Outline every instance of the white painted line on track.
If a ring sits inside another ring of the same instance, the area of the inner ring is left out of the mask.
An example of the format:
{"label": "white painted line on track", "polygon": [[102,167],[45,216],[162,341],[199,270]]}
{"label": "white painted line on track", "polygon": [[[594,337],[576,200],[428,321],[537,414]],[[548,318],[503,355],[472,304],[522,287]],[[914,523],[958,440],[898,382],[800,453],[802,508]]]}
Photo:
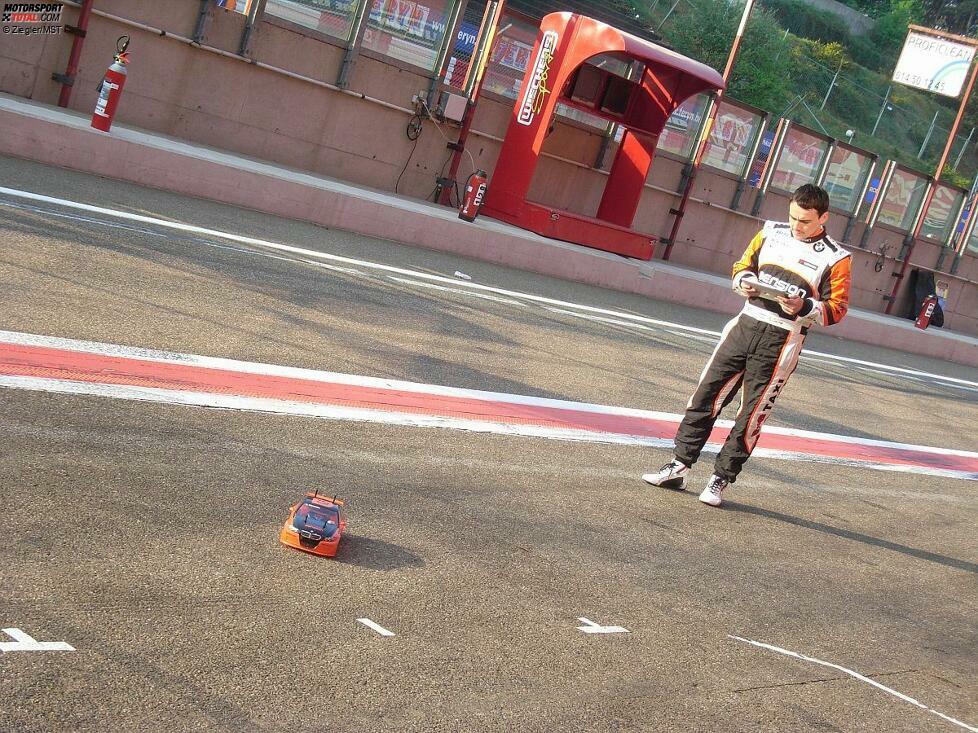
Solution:
{"label": "white painted line on track", "polygon": [[418,280],[388,275],[388,279],[404,284],[419,287],[460,294],[515,306],[526,307],[526,303],[509,298],[505,298],[481,293],[468,292],[456,287],[448,287],[431,283],[419,281]]}
{"label": "white painted line on track", "polygon": [[395,633],[388,630],[368,618],[358,618],[357,621],[378,633],[380,635],[386,637],[391,637],[395,636]]}
{"label": "white painted line on track", "polygon": [[978,387],[978,382],[961,379],[938,374],[883,364],[811,350],[806,350],[802,355],[802,359],[807,355],[820,357],[830,360],[850,364],[863,365],[875,368],[887,373],[894,373],[902,375],[910,375],[914,377],[924,377],[958,385],[963,385],[971,387]]}
{"label": "white painted line on track", "polygon": [[[207,228],[96,206],[0,186],[0,194],[123,219],[156,225],[164,228],[221,238],[249,245],[300,255],[305,258],[335,262],[402,275],[464,288],[518,298],[532,302],[614,317],[635,324],[639,323],[680,330],[688,334],[700,334],[717,339],[721,332],[614,310],[570,302],[527,293],[462,281],[458,279],[346,257]],[[978,382],[815,351],[807,349],[800,357],[815,356],[840,362],[874,367],[889,372],[929,378],[952,384],[978,388]],[[46,212],[54,215],[65,216],[56,212]]]}
{"label": "white painted line on track", "polygon": [[[307,264],[345,274],[359,276],[368,276],[363,271],[352,268],[345,267],[307,260],[301,260]],[[247,252],[249,250],[241,250]]]}
{"label": "white painted line on track", "polygon": [[628,629],[621,626],[603,626],[584,617],[580,617],[577,619],[586,625],[575,627],[580,631],[587,634],[601,634],[624,633],[630,633]]}
{"label": "white painted line on track", "polygon": [[953,718],[929,707],[911,697],[890,688],[854,671],[833,663],[821,660],[781,648],[773,645],[728,634],[728,638],[736,640],[790,657],[837,670],[858,680],[864,682],[889,694],[924,710],[966,730],[978,733],[978,728]]}
{"label": "white painted line on track", "polygon": [[568,309],[544,306],[545,310],[559,314],[590,321],[612,325],[617,325],[657,333],[663,331],[678,337],[715,344],[717,339],[713,336],[704,336],[699,334],[680,331],[675,328],[667,328],[659,326],[652,327],[620,318],[592,315]]}
{"label": "white painted line on track", "polygon": [[1,631],[16,641],[10,642],[0,642],[0,652],[4,653],[22,651],[30,652],[43,651],[75,651],[74,647],[65,642],[40,642],[18,628],[5,628]]}

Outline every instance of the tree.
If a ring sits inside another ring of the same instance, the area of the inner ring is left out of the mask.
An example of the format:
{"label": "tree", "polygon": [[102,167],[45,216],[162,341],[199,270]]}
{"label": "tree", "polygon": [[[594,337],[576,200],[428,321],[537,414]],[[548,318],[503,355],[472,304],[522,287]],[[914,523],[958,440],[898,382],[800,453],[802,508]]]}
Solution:
{"label": "tree", "polygon": [[978,0],[923,0],[920,4],[919,13],[922,25],[963,35],[973,33],[978,15]]}
{"label": "tree", "polygon": [[890,11],[891,0],[851,0],[845,3],[853,7],[871,18],[878,18]]}
{"label": "tree", "polygon": [[872,41],[876,44],[879,54],[885,57],[898,55],[906,37],[908,24],[919,22],[921,18],[921,9],[914,0],[892,0],[890,10],[879,18],[871,34]]}
{"label": "tree", "polygon": [[[739,57],[733,69],[727,93],[736,98],[768,111],[780,111],[791,97],[791,56],[784,47],[783,30],[768,11],[756,6],[746,29]],[[698,2],[695,15],[690,14],[670,27],[667,40],[680,52],[719,70],[724,69],[744,6],[738,3],[714,2],[707,0],[701,7]]]}

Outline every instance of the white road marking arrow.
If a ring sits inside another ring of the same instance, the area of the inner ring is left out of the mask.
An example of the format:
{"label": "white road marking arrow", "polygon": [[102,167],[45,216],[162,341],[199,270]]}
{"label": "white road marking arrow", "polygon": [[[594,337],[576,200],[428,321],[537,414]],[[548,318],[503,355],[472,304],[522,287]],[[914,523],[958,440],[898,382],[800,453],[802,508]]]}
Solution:
{"label": "white road marking arrow", "polygon": [[65,642],[39,642],[18,628],[5,628],[1,630],[10,637],[17,641],[11,642],[0,642],[0,652],[29,651],[76,651],[73,647]]}
{"label": "white road marking arrow", "polygon": [[584,617],[580,617],[577,619],[587,625],[576,627],[581,631],[585,633],[594,634],[623,633],[629,633],[629,630],[620,626],[603,626],[592,621]]}
{"label": "white road marking arrow", "polygon": [[368,618],[358,618],[357,621],[380,634],[380,635],[390,637],[395,636],[394,632],[389,631]]}

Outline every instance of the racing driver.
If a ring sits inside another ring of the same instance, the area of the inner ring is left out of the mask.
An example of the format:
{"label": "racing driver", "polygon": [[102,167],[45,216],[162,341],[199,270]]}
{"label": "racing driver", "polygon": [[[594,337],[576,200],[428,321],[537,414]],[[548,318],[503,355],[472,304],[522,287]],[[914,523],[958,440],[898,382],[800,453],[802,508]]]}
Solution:
{"label": "racing driver", "polygon": [[711,506],[721,507],[723,490],[736,479],[755,446],[765,421],[769,418],[777,398],[795,368],[809,327],[815,324],[829,326],[839,322],[847,313],[851,278],[851,255],[824,232],[830,203],[827,191],[809,183],[798,188],[790,200],[787,223],[769,222],[752,239],[742,257],[733,265],[733,289],[747,299],[742,311],[727,323],[691,397],[675,438],[675,458],[658,471],[641,477],[649,484],[677,490],[685,490],[688,472],[699,456],[720,413],[741,389],[741,403],[734,424],[715,461],[713,474],[698,499]]}

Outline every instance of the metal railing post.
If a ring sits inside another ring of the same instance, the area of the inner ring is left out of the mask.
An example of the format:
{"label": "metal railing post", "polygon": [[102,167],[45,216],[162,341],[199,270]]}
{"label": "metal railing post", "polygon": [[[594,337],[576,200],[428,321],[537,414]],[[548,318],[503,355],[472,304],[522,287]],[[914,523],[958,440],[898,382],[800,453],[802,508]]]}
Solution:
{"label": "metal railing post", "polygon": [[884,199],[888,193],[891,182],[896,169],[895,161],[887,160],[884,165],[875,199],[868,210],[866,226],[860,240],[860,247],[867,248],[869,238],[875,225],[880,213]]}
{"label": "metal railing post", "polygon": [[252,4],[250,8],[242,35],[239,51],[239,55],[244,56],[248,56],[250,43],[254,28],[258,20],[263,13],[266,4],[266,0],[253,0]]}
{"label": "metal railing post", "polygon": [[768,117],[762,116],[755,132],[754,140],[752,142],[750,152],[747,157],[744,169],[739,179],[733,196],[731,201],[730,208],[735,211],[738,210],[742,195],[747,186],[747,182],[750,175],[752,163],[756,158],[762,139],[767,127]]}
{"label": "metal railing post", "polygon": [[777,165],[780,161],[780,157],[792,123],[789,119],[782,118],[779,123],[769,156],[751,210],[751,216],[758,216],[764,199]]}
{"label": "metal railing post", "polygon": [[865,201],[865,198],[870,186],[873,174],[879,161],[877,157],[872,157],[870,163],[856,205],[850,215],[847,219],[847,223],[842,238],[843,243],[849,241],[852,230]]}
{"label": "metal railing post", "polygon": [[433,70],[433,74],[427,96],[429,107],[434,105],[434,95],[440,83],[445,63],[455,44],[458,28],[468,0],[453,0],[453,4],[449,19],[444,36],[438,50],[436,61]]}
{"label": "metal railing post", "polygon": [[373,0],[360,0],[352,27],[348,44],[336,82],[337,86],[344,90],[348,87],[350,76],[361,46],[367,25],[367,20]]}
{"label": "metal railing post", "polygon": [[200,0],[200,5],[197,20],[192,38],[195,43],[201,43],[203,39],[206,22],[209,16],[210,9],[213,4],[212,0]]}

